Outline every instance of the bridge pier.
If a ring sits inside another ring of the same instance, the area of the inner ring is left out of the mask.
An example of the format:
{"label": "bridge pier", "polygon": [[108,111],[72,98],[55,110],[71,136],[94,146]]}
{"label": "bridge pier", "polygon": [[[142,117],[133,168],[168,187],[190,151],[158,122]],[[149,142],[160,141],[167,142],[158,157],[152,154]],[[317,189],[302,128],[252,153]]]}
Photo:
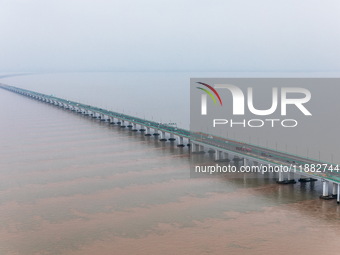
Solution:
{"label": "bridge pier", "polygon": [[145,136],[151,136],[150,127],[146,127],[146,131]]}
{"label": "bridge pier", "polygon": [[332,193],[330,196],[329,191],[329,184],[330,182],[325,180],[321,180],[323,181],[323,192],[321,196],[320,197],[321,199],[330,200],[336,198],[338,203],[339,201],[338,199],[339,197],[340,196],[333,193],[337,193],[340,194],[337,191],[337,184],[333,183],[332,189]]}
{"label": "bridge pier", "polygon": [[283,173],[282,171],[279,171],[279,181],[278,179],[277,183],[283,183],[284,182],[284,178]]}
{"label": "bridge pier", "polygon": [[291,184],[295,184],[296,182],[294,178],[294,173],[293,173],[289,171],[287,174],[288,176],[287,181]]}
{"label": "bridge pier", "polygon": [[229,159],[229,153],[225,152],[223,152],[223,159],[228,162],[232,161]]}
{"label": "bridge pier", "polygon": [[220,151],[216,149],[215,152],[215,161],[219,161],[221,157],[221,151]]}
{"label": "bridge pier", "polygon": [[324,180],[323,183],[323,190],[322,197],[328,197],[329,195],[329,182]]}
{"label": "bridge pier", "polygon": [[194,153],[199,153],[200,151],[200,145],[199,144],[191,143],[191,151]]}
{"label": "bridge pier", "polygon": [[178,137],[178,142],[177,146],[180,147],[184,147],[185,145],[184,146],[184,141],[183,137],[179,136]]}
{"label": "bridge pier", "polygon": [[204,147],[201,145],[195,143],[191,143],[191,152],[198,153],[204,153]]}
{"label": "bridge pier", "polygon": [[287,174],[287,179],[284,178],[284,173],[281,169],[281,171],[279,171],[279,180],[276,182],[279,184],[295,184],[296,182],[294,178],[293,177],[293,173],[289,172]]}
{"label": "bridge pier", "polygon": [[166,132],[164,131],[161,132],[161,137],[160,141],[165,141],[163,142],[167,141],[166,136]]}
{"label": "bridge pier", "polygon": [[135,123],[133,123],[133,127],[132,131],[137,132],[139,130],[137,128],[137,124]]}
{"label": "bridge pier", "polygon": [[337,186],[339,186],[335,183],[332,183],[332,195],[333,197],[337,197]]}
{"label": "bridge pier", "polygon": [[174,138],[174,134],[170,133],[170,138],[167,140],[172,141],[170,142],[177,140]]}
{"label": "bridge pier", "polygon": [[337,203],[340,204],[340,184],[338,184],[337,187]]}
{"label": "bridge pier", "polygon": [[192,143],[191,144],[191,152],[195,153],[196,152],[197,152],[196,148],[196,144]]}
{"label": "bridge pier", "polygon": [[140,128],[139,131],[142,132],[146,131],[145,126],[141,125],[140,124]]}
{"label": "bridge pier", "polygon": [[205,153],[204,148],[204,146],[203,145],[199,145],[199,153]]}
{"label": "bridge pier", "polygon": [[159,136],[161,134],[159,134],[157,129],[154,128],[154,131],[153,136]]}

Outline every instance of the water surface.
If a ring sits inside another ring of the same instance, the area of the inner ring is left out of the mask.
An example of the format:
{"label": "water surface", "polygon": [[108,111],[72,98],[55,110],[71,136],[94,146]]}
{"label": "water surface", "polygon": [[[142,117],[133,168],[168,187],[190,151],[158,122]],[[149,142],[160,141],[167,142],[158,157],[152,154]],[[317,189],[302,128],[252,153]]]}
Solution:
{"label": "water surface", "polygon": [[[304,254],[318,254],[335,255],[340,253],[340,207],[333,201],[320,200],[321,183],[280,186],[274,183],[274,179],[234,178],[224,175],[212,178],[190,178],[190,162],[200,156],[191,156],[186,148],[180,149],[168,143],[164,144],[150,138],[36,101],[0,89],[0,225],[0,254],[8,255],[13,254],[33,255],[40,254],[84,255],[139,254]],[[119,102],[133,102],[127,98],[122,99],[118,93],[107,97]],[[163,111],[177,113],[181,110],[174,107]],[[79,85],[69,90],[79,91]],[[57,93],[46,90],[42,93]],[[69,98],[76,96],[70,92]]]}

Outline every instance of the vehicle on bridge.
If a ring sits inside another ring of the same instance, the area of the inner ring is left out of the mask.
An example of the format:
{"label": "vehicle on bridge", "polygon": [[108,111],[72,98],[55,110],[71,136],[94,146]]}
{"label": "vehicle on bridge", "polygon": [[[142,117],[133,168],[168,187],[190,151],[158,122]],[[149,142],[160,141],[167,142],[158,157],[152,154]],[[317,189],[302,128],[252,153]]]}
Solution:
{"label": "vehicle on bridge", "polygon": [[242,146],[244,147],[236,147],[236,151],[237,150],[245,152],[251,152],[252,150],[253,149],[249,148]]}

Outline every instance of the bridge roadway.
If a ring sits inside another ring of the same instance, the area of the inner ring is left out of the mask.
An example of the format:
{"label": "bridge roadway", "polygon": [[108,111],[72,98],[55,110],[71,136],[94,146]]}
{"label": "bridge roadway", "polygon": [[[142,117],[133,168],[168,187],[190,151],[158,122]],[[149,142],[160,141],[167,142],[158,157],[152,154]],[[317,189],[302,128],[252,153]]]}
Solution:
{"label": "bridge roadway", "polygon": [[[246,165],[259,165],[286,166],[293,170],[295,165],[296,167],[294,172],[300,175],[302,181],[310,181],[319,180],[323,181],[323,193],[321,197],[325,199],[337,198],[338,203],[340,203],[340,169],[331,171],[329,168],[337,169],[339,166],[325,162],[286,153],[258,146],[199,132],[191,132],[188,130],[153,121],[143,119],[138,117],[120,113],[60,98],[50,95],[48,95],[3,84],[0,84],[0,88],[26,96],[37,100],[45,102],[90,116],[101,119],[103,121],[108,121],[112,124],[118,124],[122,127],[127,127],[132,128],[132,131],[138,131],[145,132],[145,136],[158,136],[161,131],[161,142],[166,140],[175,141],[175,135],[177,138],[179,147],[185,147],[184,140],[187,139],[187,145],[191,147],[192,152],[202,153],[207,149],[215,153],[215,157],[216,161],[229,161],[229,156],[233,157],[232,160],[241,161]],[[292,173],[279,172],[279,178],[278,183],[286,184],[291,183],[295,183],[294,178]],[[304,167],[312,164],[322,167],[319,172],[306,171]],[[332,185],[331,195],[329,192],[329,185]],[[166,139],[167,134],[171,137]],[[323,170],[324,165],[328,168]],[[153,135],[150,130],[153,130]]]}

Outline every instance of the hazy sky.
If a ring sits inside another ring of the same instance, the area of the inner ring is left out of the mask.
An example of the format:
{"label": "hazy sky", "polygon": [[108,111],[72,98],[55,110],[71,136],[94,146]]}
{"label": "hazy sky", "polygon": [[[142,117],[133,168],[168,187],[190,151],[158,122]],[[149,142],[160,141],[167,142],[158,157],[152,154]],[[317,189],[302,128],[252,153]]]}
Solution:
{"label": "hazy sky", "polygon": [[202,71],[340,71],[340,0],[166,0],[0,0],[0,72],[14,71],[112,71],[127,70],[138,71],[151,70]]}

